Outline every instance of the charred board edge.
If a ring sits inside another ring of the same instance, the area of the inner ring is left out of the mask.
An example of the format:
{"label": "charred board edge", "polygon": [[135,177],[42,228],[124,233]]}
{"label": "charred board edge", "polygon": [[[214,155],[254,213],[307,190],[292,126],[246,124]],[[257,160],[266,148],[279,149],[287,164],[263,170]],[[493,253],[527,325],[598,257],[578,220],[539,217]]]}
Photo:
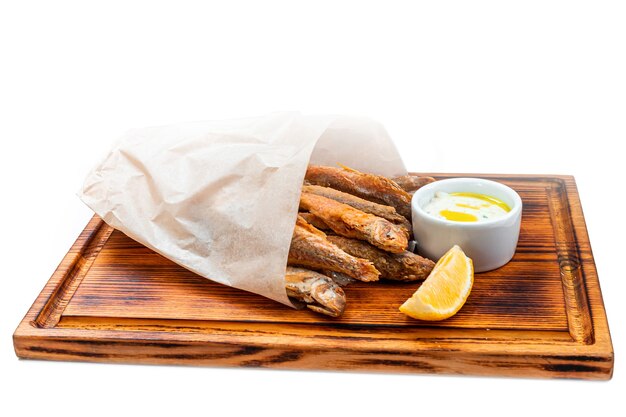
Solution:
{"label": "charred board edge", "polygon": [[329,347],[307,348],[290,346],[203,342],[142,339],[114,340],[103,340],[48,338],[45,344],[34,343],[21,337],[16,337],[15,344],[20,357],[29,359],[111,363],[135,363],[144,364],[263,368],[302,370],[309,369],[339,371],[392,373],[423,373],[541,378],[566,378],[596,380],[607,380],[612,377],[613,357],[572,354],[543,354],[511,351],[505,347],[500,353],[452,352],[447,349],[434,349],[412,353],[390,350],[367,350],[355,351],[345,347]]}

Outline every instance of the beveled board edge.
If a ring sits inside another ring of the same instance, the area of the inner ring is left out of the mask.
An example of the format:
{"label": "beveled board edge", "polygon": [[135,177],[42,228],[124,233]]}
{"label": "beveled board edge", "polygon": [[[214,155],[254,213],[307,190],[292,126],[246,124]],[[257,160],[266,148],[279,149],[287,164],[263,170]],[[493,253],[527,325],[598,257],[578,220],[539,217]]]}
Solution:
{"label": "beveled board edge", "polygon": [[595,380],[605,380],[610,378],[613,366],[612,361],[602,356],[593,356],[585,352],[575,351],[564,346],[539,352],[512,346],[500,346],[497,351],[487,346],[476,349],[478,343],[456,342],[453,349],[432,346],[428,349],[417,349],[413,351],[386,349],[353,349],[350,343],[326,345],[317,341],[316,346],[293,344],[278,340],[274,343],[261,343],[249,333],[238,338],[229,336],[224,340],[211,340],[211,334],[182,335],[178,333],[149,332],[142,334],[136,331],[113,331],[95,330],[74,332],[66,337],[52,329],[40,329],[49,335],[39,335],[46,343],[25,340],[25,336],[16,339],[16,348],[23,358],[35,359],[115,363],[133,363],[179,365],[226,366],[289,369],[339,370],[396,373],[427,373],[494,376],[555,378],[571,378]]}
{"label": "beveled board edge", "polygon": [[[583,275],[583,283],[588,295],[595,338],[586,344],[572,343],[545,344],[539,347],[521,344],[511,338],[514,348],[501,339],[493,343],[486,338],[477,343],[475,339],[454,339],[450,344],[442,343],[447,337],[431,339],[437,344],[428,343],[413,345],[411,350],[398,350],[391,344],[374,347],[368,340],[343,348],[336,344],[320,344],[319,340],[298,337],[281,341],[279,332],[269,339],[249,328],[243,337],[234,334],[218,335],[207,333],[209,326],[201,332],[181,333],[177,330],[185,326],[185,321],[173,327],[160,326],[158,331],[146,331],[138,324],[129,327],[119,326],[106,329],[57,326],[62,312],[77,286],[113,230],[96,216],[92,218],[35,301],[13,335],[15,352],[19,358],[112,362],[264,367],[298,369],[361,370],[368,371],[571,378],[592,379],[611,379],[613,370],[613,350],[595,266],[574,178],[570,176],[471,174],[485,178],[504,179],[557,179],[565,183]],[[439,178],[469,176],[465,174],[429,174]]]}
{"label": "beveled board edge", "polygon": [[60,263],[26,314],[22,322],[37,328],[53,328],[59,320],[64,309],[83,276],[91,265],[91,261],[95,258],[108,239],[113,229],[95,214],[90,220]]}

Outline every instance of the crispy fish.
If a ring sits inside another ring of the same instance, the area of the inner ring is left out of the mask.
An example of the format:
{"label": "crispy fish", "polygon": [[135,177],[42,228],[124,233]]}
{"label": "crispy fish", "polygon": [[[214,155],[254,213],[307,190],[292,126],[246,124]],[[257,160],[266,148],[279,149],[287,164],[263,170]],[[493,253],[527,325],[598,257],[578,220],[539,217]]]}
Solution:
{"label": "crispy fish", "polygon": [[370,261],[358,258],[348,254],[327,240],[326,235],[306,222],[302,217],[298,217],[294,231],[288,257],[288,264],[309,267],[315,269],[326,269],[342,273],[362,281],[374,281],[378,280],[379,273]]}
{"label": "crispy fish", "polygon": [[389,254],[365,242],[340,236],[328,236],[327,239],[349,254],[372,261],[375,266],[381,273],[381,278],[398,281],[412,281],[425,279],[430,273],[436,264],[430,260],[408,251],[396,254]]}
{"label": "crispy fish", "polygon": [[394,207],[387,205],[379,204],[332,188],[315,185],[304,185],[301,192],[305,192],[318,195],[332,199],[341,203],[349,205],[364,212],[383,218],[395,224],[400,225],[406,229],[408,234],[411,229],[411,224],[405,217],[397,213]]}
{"label": "crispy fish", "polygon": [[310,165],[307,170],[305,180],[310,184],[334,188],[347,193],[353,194],[368,200],[392,206],[400,214],[410,220],[411,216],[411,207],[410,209],[411,196],[394,182],[387,178],[382,176],[364,173],[346,167],[340,168]]}
{"label": "crispy fish", "polygon": [[329,277],[338,285],[341,287],[343,287],[358,281],[353,278],[341,273],[333,271],[325,270],[321,270],[320,272]]}
{"label": "crispy fish", "polygon": [[300,209],[306,210],[318,217],[336,233],[345,236],[365,240],[379,248],[392,253],[400,253],[406,250],[408,243],[408,237],[405,229],[382,218],[364,212],[347,205],[325,197],[303,192],[300,199]]}
{"label": "crispy fish", "polygon": [[318,217],[311,213],[307,212],[300,212],[299,215],[301,217],[308,223],[321,231],[326,231],[331,230],[326,223],[325,223]]}
{"label": "crispy fish", "polygon": [[325,275],[307,269],[288,266],[286,270],[285,279],[285,287],[288,296],[306,304],[307,308],[319,313],[334,317],[338,317],[343,313],[346,303],[346,297],[343,289],[330,278]]}
{"label": "crispy fish", "polygon": [[407,192],[412,193],[424,186],[435,181],[434,177],[422,176],[407,175],[405,176],[395,177],[391,179],[394,182],[401,188]]}
{"label": "crispy fish", "polygon": [[305,219],[305,218],[301,215],[306,213],[299,213],[298,217],[296,221],[296,227],[298,227],[302,228],[308,232],[319,236],[326,239],[326,235],[323,231],[316,227]]}
{"label": "crispy fish", "polygon": [[[299,215],[308,223],[321,231],[333,233],[333,230],[321,219],[315,215],[311,213],[307,212],[300,212]],[[415,241],[409,240],[407,250],[412,252],[412,244],[415,244]],[[410,239],[411,237],[411,232],[407,232]],[[326,274],[326,271],[322,271],[322,272]],[[334,276],[328,275],[331,276],[334,280]]]}

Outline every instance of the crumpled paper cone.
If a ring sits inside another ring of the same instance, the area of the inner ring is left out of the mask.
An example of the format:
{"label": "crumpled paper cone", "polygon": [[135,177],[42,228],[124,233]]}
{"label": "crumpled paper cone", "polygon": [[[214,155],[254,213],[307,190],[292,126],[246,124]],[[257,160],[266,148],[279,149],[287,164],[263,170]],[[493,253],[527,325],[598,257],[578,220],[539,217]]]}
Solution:
{"label": "crumpled paper cone", "polygon": [[369,119],[349,117],[304,115],[288,112],[253,118],[220,121],[198,122],[130,130],[120,139],[105,158],[87,176],[79,197],[109,225],[180,265],[204,277],[220,283],[259,294],[292,307],[284,289],[284,276],[292,234],[298,210],[300,190],[308,163],[335,166],[339,163],[356,169],[388,176],[405,175],[406,169],[393,143],[381,125]]}

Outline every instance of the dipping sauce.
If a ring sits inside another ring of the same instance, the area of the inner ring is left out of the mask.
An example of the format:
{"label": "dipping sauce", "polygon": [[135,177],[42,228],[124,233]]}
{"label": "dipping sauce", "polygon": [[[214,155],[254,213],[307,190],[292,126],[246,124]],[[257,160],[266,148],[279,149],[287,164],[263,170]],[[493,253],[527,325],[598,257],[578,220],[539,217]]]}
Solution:
{"label": "dipping sauce", "polygon": [[423,210],[433,217],[460,222],[482,222],[502,217],[508,213],[511,209],[505,202],[493,197],[477,193],[461,192],[449,193],[438,191],[428,204],[427,203]]}

